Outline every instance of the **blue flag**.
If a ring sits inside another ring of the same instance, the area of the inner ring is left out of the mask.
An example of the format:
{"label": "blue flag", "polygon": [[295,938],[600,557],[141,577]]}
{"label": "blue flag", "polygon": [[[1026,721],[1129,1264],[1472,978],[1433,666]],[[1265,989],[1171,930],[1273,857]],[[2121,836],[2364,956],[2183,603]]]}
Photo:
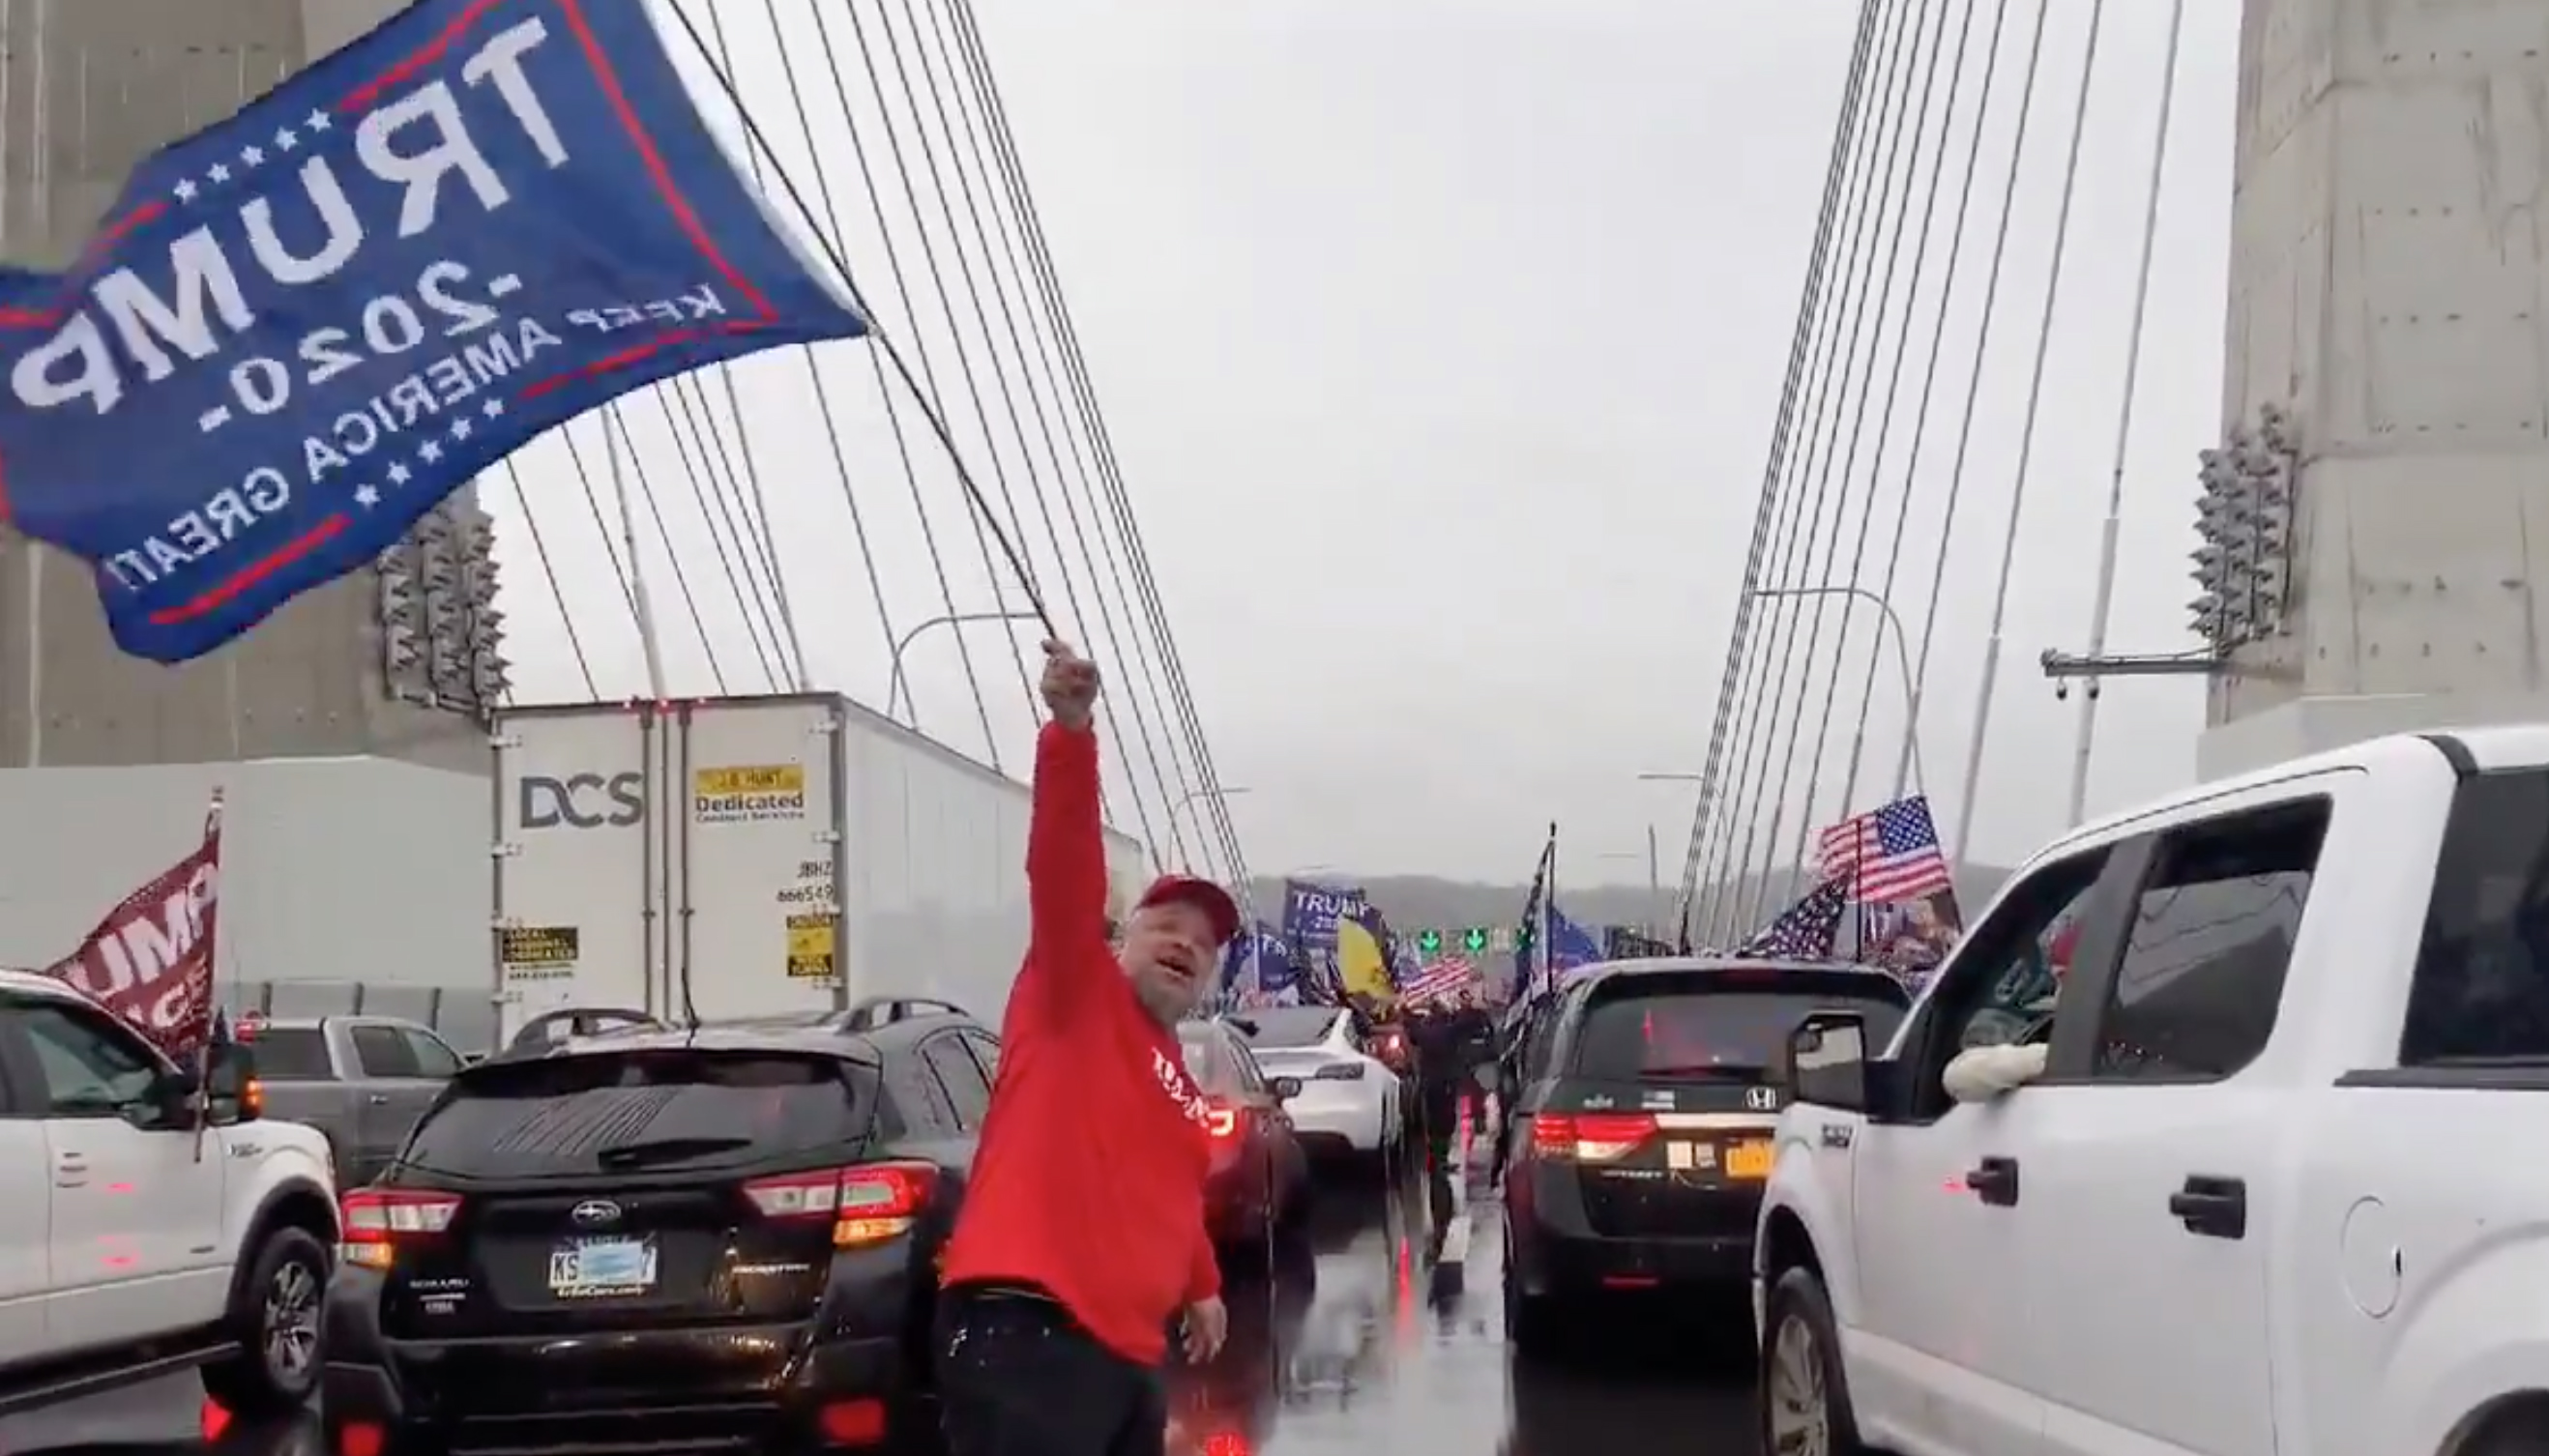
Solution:
{"label": "blue flag", "polygon": [[546,430],[652,381],[777,345],[861,334],[862,318],[781,232],[702,122],[643,5],[622,0],[418,0],[375,31],[282,83],[232,117],[144,159],[72,271],[0,276],[0,519],[92,563],[113,635],[125,652],[167,663],[193,659],[239,635],[289,599],[368,563],[459,485]]}
{"label": "blue flag", "polygon": [[1577,967],[1599,962],[1604,958],[1602,942],[1593,932],[1574,922],[1557,909],[1553,900],[1548,912],[1548,963],[1555,979]]}

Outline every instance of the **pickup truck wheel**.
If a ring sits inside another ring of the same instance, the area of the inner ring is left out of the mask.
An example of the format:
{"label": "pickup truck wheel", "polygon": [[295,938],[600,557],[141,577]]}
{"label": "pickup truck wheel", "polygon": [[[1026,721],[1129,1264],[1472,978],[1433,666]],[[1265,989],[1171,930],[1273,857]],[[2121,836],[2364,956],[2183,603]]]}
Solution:
{"label": "pickup truck wheel", "polygon": [[1762,1451],[1768,1456],[1865,1456],[1855,1426],[1840,1352],[1837,1325],[1826,1291],[1813,1271],[1802,1267],[1789,1269],[1775,1284],[1767,1304],[1758,1382]]}
{"label": "pickup truck wheel", "polygon": [[300,1410],[310,1399],[319,1379],[321,1303],[327,1278],[327,1249],[309,1231],[288,1226],[271,1229],[255,1250],[248,1275],[239,1285],[227,1320],[239,1342],[238,1352],[202,1368],[202,1380],[207,1396],[237,1415],[268,1416]]}

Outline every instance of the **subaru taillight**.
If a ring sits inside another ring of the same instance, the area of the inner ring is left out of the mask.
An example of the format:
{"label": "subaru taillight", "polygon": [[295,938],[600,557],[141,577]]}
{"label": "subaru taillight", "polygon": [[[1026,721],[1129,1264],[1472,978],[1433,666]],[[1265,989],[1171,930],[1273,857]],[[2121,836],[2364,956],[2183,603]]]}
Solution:
{"label": "subaru taillight", "polygon": [[1207,1108],[1205,1124],[1209,1135],[1216,1139],[1235,1138],[1240,1130],[1242,1118],[1241,1110],[1230,1105],[1215,1103]]}
{"label": "subaru taillight", "polygon": [[339,1262],[374,1269],[388,1269],[394,1264],[398,1247],[439,1237],[448,1231],[461,1206],[461,1197],[447,1193],[394,1188],[367,1188],[346,1192],[340,1199]]}
{"label": "subaru taillight", "polygon": [[890,1240],[908,1231],[929,1199],[938,1172],[934,1165],[918,1162],[883,1162],[777,1175],[751,1180],[744,1185],[744,1194],[764,1218],[788,1221],[828,1221],[832,1227],[832,1242],[836,1248],[865,1247]]}
{"label": "subaru taillight", "polygon": [[1657,1133],[1657,1125],[1652,1115],[1641,1113],[1544,1113],[1533,1116],[1530,1128],[1532,1152],[1544,1157],[1584,1162],[1610,1161],[1626,1156]]}

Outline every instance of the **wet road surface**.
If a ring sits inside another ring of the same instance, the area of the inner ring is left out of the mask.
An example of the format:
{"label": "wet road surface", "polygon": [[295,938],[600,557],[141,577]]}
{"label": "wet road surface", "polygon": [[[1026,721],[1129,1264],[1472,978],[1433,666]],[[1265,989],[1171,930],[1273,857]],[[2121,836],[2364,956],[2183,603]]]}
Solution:
{"label": "wet road surface", "polygon": [[[1408,1178],[1395,1192],[1378,1181],[1340,1177],[1324,1189],[1297,1250],[1276,1253],[1270,1272],[1233,1271],[1228,1294],[1234,1323],[1228,1349],[1206,1368],[1172,1371],[1171,1456],[1359,1456],[1382,1450],[1409,1456],[1580,1456],[1665,1447],[1690,1456],[1753,1456],[1747,1332],[1686,1315],[1624,1308],[1586,1331],[1563,1365],[1511,1370],[1501,1330],[1499,1224],[1482,1190],[1473,1202],[1448,1178]],[[106,1456],[322,1456],[315,1419],[263,1429],[230,1429],[208,1444],[199,1386],[184,1376],[45,1412],[0,1419],[0,1453],[87,1450]]]}

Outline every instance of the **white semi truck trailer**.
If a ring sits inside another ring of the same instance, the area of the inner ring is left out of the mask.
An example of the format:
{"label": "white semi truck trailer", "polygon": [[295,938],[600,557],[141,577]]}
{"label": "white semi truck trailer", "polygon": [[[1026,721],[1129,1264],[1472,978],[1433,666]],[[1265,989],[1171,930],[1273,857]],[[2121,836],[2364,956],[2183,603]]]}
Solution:
{"label": "white semi truck trailer", "polygon": [[[665,1019],[722,1019],[823,1012],[876,996],[933,997],[996,1022],[1026,946],[1028,788],[837,694],[789,694],[508,709],[494,724],[493,956],[501,1046],[534,1017],[572,1007],[637,1010]],[[1145,855],[1131,838],[1109,833],[1110,882],[1119,902],[1145,879]]]}

